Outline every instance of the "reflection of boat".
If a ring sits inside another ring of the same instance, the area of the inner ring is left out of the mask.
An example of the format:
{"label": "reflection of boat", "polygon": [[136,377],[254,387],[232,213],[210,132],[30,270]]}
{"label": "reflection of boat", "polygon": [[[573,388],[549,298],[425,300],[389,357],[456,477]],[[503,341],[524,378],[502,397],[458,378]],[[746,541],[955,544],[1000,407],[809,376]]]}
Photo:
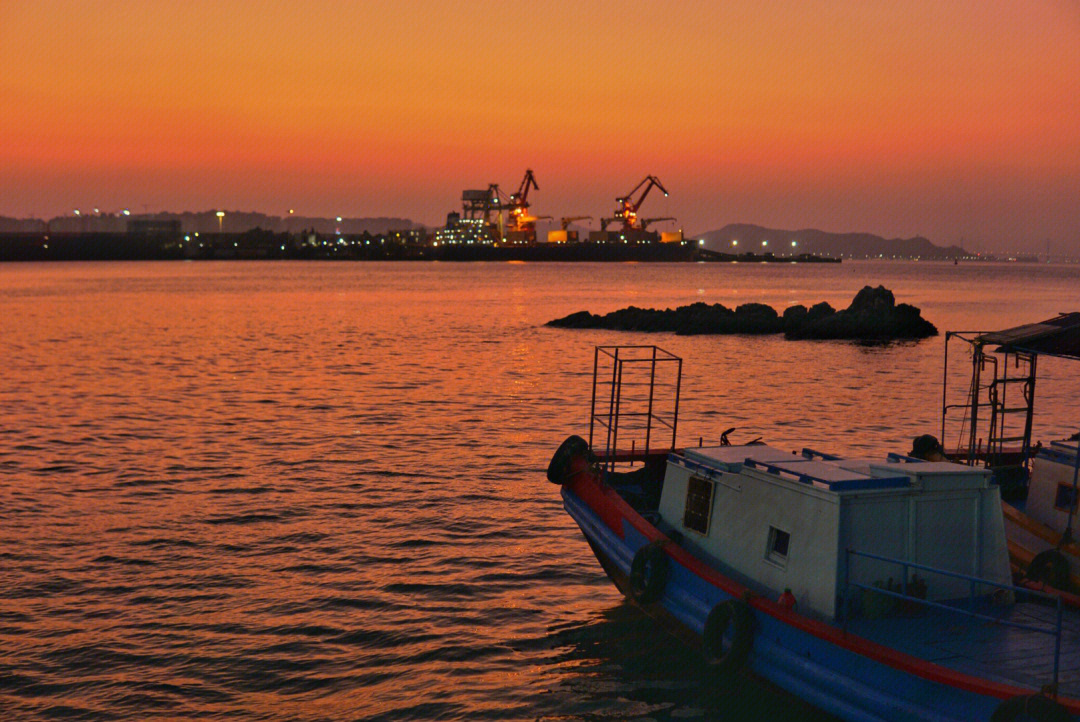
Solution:
{"label": "reflection of boat", "polygon": [[1077,436],[1044,444],[1032,442],[1037,360],[1041,355],[1080,360],[1080,313],[1069,313],[1041,322],[994,332],[951,332],[946,335],[946,380],[948,376],[949,342],[955,339],[969,344],[973,368],[964,403],[948,404],[948,387],[944,392],[942,438],[947,438],[947,421],[959,411],[960,427],[955,445],[949,445],[949,458],[991,469],[1006,499],[1004,510],[1010,552],[1014,565],[1025,573],[1028,579],[1073,591],[1080,589],[1080,547],[1076,543],[1077,484],[1080,479],[1080,459]]}
{"label": "reflection of boat", "polygon": [[[577,522],[605,571],[626,595],[706,654],[712,675],[727,676],[743,666],[814,705],[845,720],[1015,720],[1026,714],[1034,720],[1080,719],[1080,613],[1056,597],[1012,586],[999,493],[987,470],[949,462],[921,462],[899,454],[880,459],[843,459],[807,449],[796,455],[759,444],[675,450],[682,360],[654,347],[601,347],[596,350],[589,440],[570,436],[553,457],[547,477],[561,485],[565,508]],[[636,470],[616,471],[619,460],[642,463]]]}

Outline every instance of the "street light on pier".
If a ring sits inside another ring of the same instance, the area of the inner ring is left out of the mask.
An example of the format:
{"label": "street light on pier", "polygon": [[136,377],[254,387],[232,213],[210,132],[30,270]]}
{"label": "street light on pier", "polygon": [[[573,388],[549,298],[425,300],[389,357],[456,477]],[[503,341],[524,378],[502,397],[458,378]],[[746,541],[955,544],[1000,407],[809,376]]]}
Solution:
{"label": "street light on pier", "polygon": [[219,224],[219,234],[223,233],[223,219],[225,215],[224,211],[217,211],[216,214]]}

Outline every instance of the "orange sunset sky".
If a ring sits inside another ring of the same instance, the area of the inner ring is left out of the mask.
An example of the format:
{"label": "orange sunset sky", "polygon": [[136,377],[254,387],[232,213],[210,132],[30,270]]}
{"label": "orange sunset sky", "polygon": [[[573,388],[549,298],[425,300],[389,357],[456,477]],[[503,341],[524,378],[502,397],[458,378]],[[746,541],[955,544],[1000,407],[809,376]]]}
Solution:
{"label": "orange sunset sky", "polygon": [[611,214],[615,201],[647,174],[657,174],[672,196],[649,196],[643,216],[676,216],[689,234],[741,221],[776,227],[926,236],[937,243],[963,242],[972,248],[1080,251],[1080,2],[1073,0],[794,1],[536,2],[242,2],[237,0],[64,2],[3,0],[0,14],[0,215],[48,217],[98,205],[103,211],[231,209],[312,215],[401,216],[434,226],[459,205],[460,190],[496,182],[513,191],[528,166],[537,176],[532,212],[554,216]]}

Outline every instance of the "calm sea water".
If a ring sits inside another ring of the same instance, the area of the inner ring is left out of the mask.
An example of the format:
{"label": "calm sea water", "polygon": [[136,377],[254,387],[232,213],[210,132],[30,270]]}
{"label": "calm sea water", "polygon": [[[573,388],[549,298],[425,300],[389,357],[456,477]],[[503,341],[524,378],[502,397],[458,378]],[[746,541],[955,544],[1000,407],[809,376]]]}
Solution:
{"label": "calm sea water", "polygon": [[[581,309],[604,313],[628,305],[663,307],[694,302],[846,305],[863,284],[884,284],[944,331],[1000,328],[1080,308],[1080,267],[850,263],[834,266],[779,265],[242,263],[5,264],[0,269],[0,716],[4,719],[712,720],[825,718],[749,677],[719,686],[702,676],[702,661],[624,602],[602,572],[542,471],[562,438],[585,430],[594,344],[655,343],[685,358],[680,443],[714,442],[731,425],[737,441],[761,435],[773,445],[851,452],[907,451],[913,435],[939,430],[943,338],[880,346],[743,337],[689,337],[548,329],[543,322]],[[1080,386],[1075,366],[1042,362],[1037,436],[1059,437],[1080,425]]]}

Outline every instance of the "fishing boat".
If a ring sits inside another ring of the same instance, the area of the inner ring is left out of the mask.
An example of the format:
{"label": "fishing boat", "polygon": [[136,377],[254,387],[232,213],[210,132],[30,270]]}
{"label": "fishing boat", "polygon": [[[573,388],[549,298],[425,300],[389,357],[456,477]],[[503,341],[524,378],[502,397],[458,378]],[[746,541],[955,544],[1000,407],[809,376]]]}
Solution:
{"label": "fishing boat", "polygon": [[840,719],[862,722],[943,721],[1080,720],[1080,612],[1062,597],[1013,585],[1000,493],[988,469],[948,461],[930,462],[895,453],[876,458],[846,458],[807,448],[796,454],[759,443],[729,444],[726,431],[719,444],[685,448],[675,446],[683,360],[655,346],[604,346],[595,348],[589,439],[571,435],[555,452],[546,475],[560,487],[565,509],[579,526],[603,569],[624,594],[698,651],[709,673],[721,677],[749,671]]}
{"label": "fishing boat", "polygon": [[[1078,485],[1080,478],[1080,433],[1062,432],[1061,437],[1044,443],[1032,441],[1038,361],[1043,356],[1080,361],[1080,313],[1067,313],[1043,321],[997,331],[946,333],[941,438],[946,441],[942,450],[951,460],[988,469],[1002,490],[1005,502],[1003,510],[1012,565],[1030,581],[1070,592],[1080,591],[1080,545],[1076,544]],[[950,401],[949,348],[957,342],[964,344],[971,361],[970,378],[959,401]]]}

